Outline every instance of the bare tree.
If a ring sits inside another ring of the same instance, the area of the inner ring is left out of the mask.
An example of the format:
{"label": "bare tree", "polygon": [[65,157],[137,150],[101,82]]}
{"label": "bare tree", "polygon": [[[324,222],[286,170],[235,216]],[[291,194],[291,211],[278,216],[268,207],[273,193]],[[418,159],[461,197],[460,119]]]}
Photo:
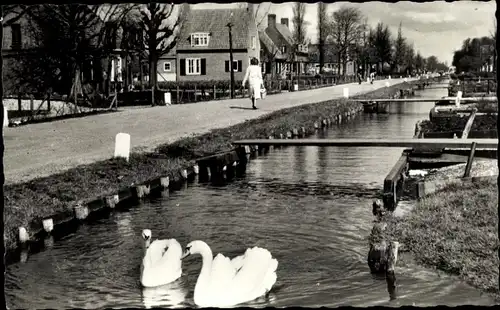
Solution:
{"label": "bare tree", "polygon": [[404,63],[406,67],[406,73],[411,74],[415,66],[415,52],[413,44],[408,44],[407,42],[406,46],[405,51]]}
{"label": "bare tree", "polygon": [[153,93],[152,95],[154,99],[154,89],[158,88],[157,79],[157,64],[160,57],[168,53],[176,45],[177,41],[176,34],[187,11],[189,5],[178,5],[158,3],[148,3],[140,6],[140,11],[141,17],[139,24],[144,33],[144,48],[147,52],[149,65],[149,80]]}
{"label": "bare tree", "polygon": [[306,42],[306,27],[308,23],[305,19],[306,6],[305,3],[295,2],[293,8],[293,19],[292,17],[293,25],[293,35],[295,44],[302,44]]}
{"label": "bare tree", "polygon": [[[331,26],[332,30],[332,36],[336,42],[339,55],[337,59],[342,60],[343,74],[346,75],[346,67],[349,56],[349,50],[355,43],[359,42],[359,39],[363,32],[362,21],[362,15],[358,8],[346,7],[344,6],[332,14]],[[339,67],[339,75],[340,73],[340,65]]]}
{"label": "bare tree", "polygon": [[[113,20],[118,26],[134,5],[129,4],[111,5],[107,4],[103,5],[69,4],[61,5],[43,4],[30,6],[25,12],[30,21],[28,31],[32,41],[38,49],[37,57],[30,57],[23,59],[32,64],[21,66],[20,76],[27,78],[24,82],[41,90],[39,84],[47,90],[59,84],[66,88],[63,92],[69,91],[68,99],[74,96],[75,104],[77,110],[76,101],[77,95],[82,94],[85,99],[87,95],[82,85],[82,70],[96,56],[101,57],[104,51],[109,32],[105,31],[106,21]],[[26,71],[30,74],[23,74],[22,70]],[[38,70],[37,74],[31,73]]]}
{"label": "bare tree", "polygon": [[493,69],[496,73],[497,59],[497,47],[496,43],[497,39],[497,21],[496,17],[493,17],[494,23],[494,30],[490,32],[490,36],[493,42],[494,49],[493,62]]}
{"label": "bare tree", "polygon": [[318,5],[318,41],[319,59],[320,73],[323,73],[324,68],[325,56],[325,44],[327,33],[327,8],[328,4],[321,2]]}
{"label": "bare tree", "polygon": [[251,3],[241,3],[237,6],[242,9],[246,8],[254,10],[253,11],[253,16],[256,23],[257,29],[262,30],[264,24],[263,23],[267,16],[270,10],[272,3],[267,3],[267,5],[264,3],[255,4]]}

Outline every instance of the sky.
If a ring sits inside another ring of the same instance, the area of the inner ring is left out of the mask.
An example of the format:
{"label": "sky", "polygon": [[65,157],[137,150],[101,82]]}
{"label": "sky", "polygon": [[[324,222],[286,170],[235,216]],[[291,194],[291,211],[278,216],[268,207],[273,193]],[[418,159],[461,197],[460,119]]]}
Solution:
{"label": "sky", "polygon": [[[443,1],[423,2],[402,1],[394,3],[389,3],[375,1],[362,3],[338,2],[328,4],[328,11],[329,15],[343,6],[357,7],[367,19],[369,25],[374,27],[378,22],[382,22],[389,27],[394,37],[396,36],[400,22],[402,23],[402,32],[409,42],[413,42],[416,51],[420,52],[422,56],[427,57],[434,55],[441,61],[446,61],[450,65],[452,61],[453,52],[461,47],[463,41],[468,38],[489,36],[495,27],[495,21],[496,1],[461,1],[447,2]],[[269,13],[275,14],[278,22],[283,18],[289,18],[291,24],[293,13],[293,2],[273,4],[269,2],[263,2],[258,12],[266,12],[269,6]],[[313,43],[317,42],[317,4],[306,3],[306,19],[309,23],[307,33]],[[224,4],[203,3],[194,5],[193,8],[235,7],[242,4]],[[263,24],[267,24],[266,17]]]}

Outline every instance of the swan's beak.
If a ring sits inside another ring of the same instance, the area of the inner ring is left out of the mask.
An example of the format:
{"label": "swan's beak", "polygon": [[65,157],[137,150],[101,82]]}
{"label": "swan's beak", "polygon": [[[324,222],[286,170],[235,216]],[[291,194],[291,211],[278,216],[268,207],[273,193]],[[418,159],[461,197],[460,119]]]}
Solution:
{"label": "swan's beak", "polygon": [[181,260],[185,258],[191,254],[189,250],[185,250],[182,256],[181,255]]}

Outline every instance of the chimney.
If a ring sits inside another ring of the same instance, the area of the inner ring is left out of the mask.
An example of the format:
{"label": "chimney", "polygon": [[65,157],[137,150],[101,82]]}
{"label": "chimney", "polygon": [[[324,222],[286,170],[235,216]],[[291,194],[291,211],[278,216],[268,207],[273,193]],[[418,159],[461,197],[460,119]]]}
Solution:
{"label": "chimney", "polygon": [[276,15],[274,14],[268,14],[268,27],[276,27]]}
{"label": "chimney", "polygon": [[287,18],[281,18],[281,24],[286,26],[288,29],[289,25],[289,19]]}

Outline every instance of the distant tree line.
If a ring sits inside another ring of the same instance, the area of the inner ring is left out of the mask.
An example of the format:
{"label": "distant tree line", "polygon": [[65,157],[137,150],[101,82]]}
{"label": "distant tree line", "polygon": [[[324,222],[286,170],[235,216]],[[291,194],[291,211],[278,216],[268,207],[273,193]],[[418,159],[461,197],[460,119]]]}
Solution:
{"label": "distant tree line", "polygon": [[496,26],[495,29],[491,36],[486,36],[478,38],[468,38],[464,40],[460,49],[454,52],[452,65],[456,67],[457,72],[479,72],[485,63],[489,63],[490,58],[493,56],[493,61],[492,66],[496,72]]}
{"label": "distant tree line", "polygon": [[337,61],[339,65],[336,73],[346,75],[348,61],[353,61],[368,71],[374,66],[377,72],[386,74],[391,73],[407,74],[428,71],[447,70],[447,65],[439,61],[436,56],[423,57],[419,51],[415,51],[414,45],[402,34],[402,25],[400,24],[397,35],[394,37],[387,25],[380,22],[374,28],[368,27],[366,17],[356,8],[346,5],[331,14],[326,13],[328,4],[319,2],[318,7],[318,36],[320,59],[320,70],[323,71],[325,48],[326,44],[333,44],[336,48]]}

